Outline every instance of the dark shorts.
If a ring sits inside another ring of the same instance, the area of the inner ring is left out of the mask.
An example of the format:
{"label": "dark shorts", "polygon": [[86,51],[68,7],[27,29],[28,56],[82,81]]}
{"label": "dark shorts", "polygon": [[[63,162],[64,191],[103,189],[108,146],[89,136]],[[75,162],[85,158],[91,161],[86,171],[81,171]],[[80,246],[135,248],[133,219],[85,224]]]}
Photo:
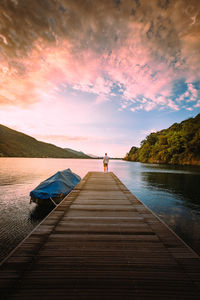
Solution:
{"label": "dark shorts", "polygon": [[104,163],[104,167],[107,167],[109,165],[106,163]]}

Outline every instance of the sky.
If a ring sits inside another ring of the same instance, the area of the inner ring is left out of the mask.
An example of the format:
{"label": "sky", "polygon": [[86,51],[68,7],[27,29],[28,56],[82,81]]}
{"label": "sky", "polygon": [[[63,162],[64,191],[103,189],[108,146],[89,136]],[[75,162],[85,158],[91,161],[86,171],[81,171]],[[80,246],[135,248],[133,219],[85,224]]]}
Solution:
{"label": "sky", "polygon": [[200,111],[200,0],[41,0],[1,0],[0,5],[0,124],[4,125],[32,136],[39,140],[51,143],[64,148],[69,148],[101,156],[106,152],[113,157],[124,157],[132,146],[139,146],[141,141],[149,134],[171,126],[172,124],[197,115]]}

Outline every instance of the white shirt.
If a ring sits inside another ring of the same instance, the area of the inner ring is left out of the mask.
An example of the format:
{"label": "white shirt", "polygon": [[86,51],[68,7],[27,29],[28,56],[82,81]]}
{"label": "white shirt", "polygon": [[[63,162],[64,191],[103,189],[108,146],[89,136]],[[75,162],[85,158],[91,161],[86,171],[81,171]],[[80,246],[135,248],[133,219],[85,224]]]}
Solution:
{"label": "white shirt", "polygon": [[108,164],[109,160],[109,157],[108,156],[104,156],[103,163]]}

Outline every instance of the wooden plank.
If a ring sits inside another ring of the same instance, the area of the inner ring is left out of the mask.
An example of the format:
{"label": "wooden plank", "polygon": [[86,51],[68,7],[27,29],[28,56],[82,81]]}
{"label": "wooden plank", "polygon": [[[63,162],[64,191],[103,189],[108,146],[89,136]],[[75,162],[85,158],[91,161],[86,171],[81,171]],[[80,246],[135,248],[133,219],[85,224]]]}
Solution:
{"label": "wooden plank", "polygon": [[4,299],[70,299],[85,299],[89,300],[106,299],[132,299],[200,299],[200,258],[158,218],[133,195],[127,188],[113,173],[89,172],[70,194],[52,212],[16,249],[4,262],[1,267],[0,278],[1,294]]}

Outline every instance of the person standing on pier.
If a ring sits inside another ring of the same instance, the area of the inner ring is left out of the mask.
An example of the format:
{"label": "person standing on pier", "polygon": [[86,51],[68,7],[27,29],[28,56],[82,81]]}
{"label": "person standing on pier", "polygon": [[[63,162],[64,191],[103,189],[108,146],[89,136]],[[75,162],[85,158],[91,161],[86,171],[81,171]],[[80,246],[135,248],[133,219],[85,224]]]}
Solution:
{"label": "person standing on pier", "polygon": [[104,172],[108,172],[108,168],[109,158],[107,155],[107,153],[105,153],[105,155],[103,159],[104,168]]}

